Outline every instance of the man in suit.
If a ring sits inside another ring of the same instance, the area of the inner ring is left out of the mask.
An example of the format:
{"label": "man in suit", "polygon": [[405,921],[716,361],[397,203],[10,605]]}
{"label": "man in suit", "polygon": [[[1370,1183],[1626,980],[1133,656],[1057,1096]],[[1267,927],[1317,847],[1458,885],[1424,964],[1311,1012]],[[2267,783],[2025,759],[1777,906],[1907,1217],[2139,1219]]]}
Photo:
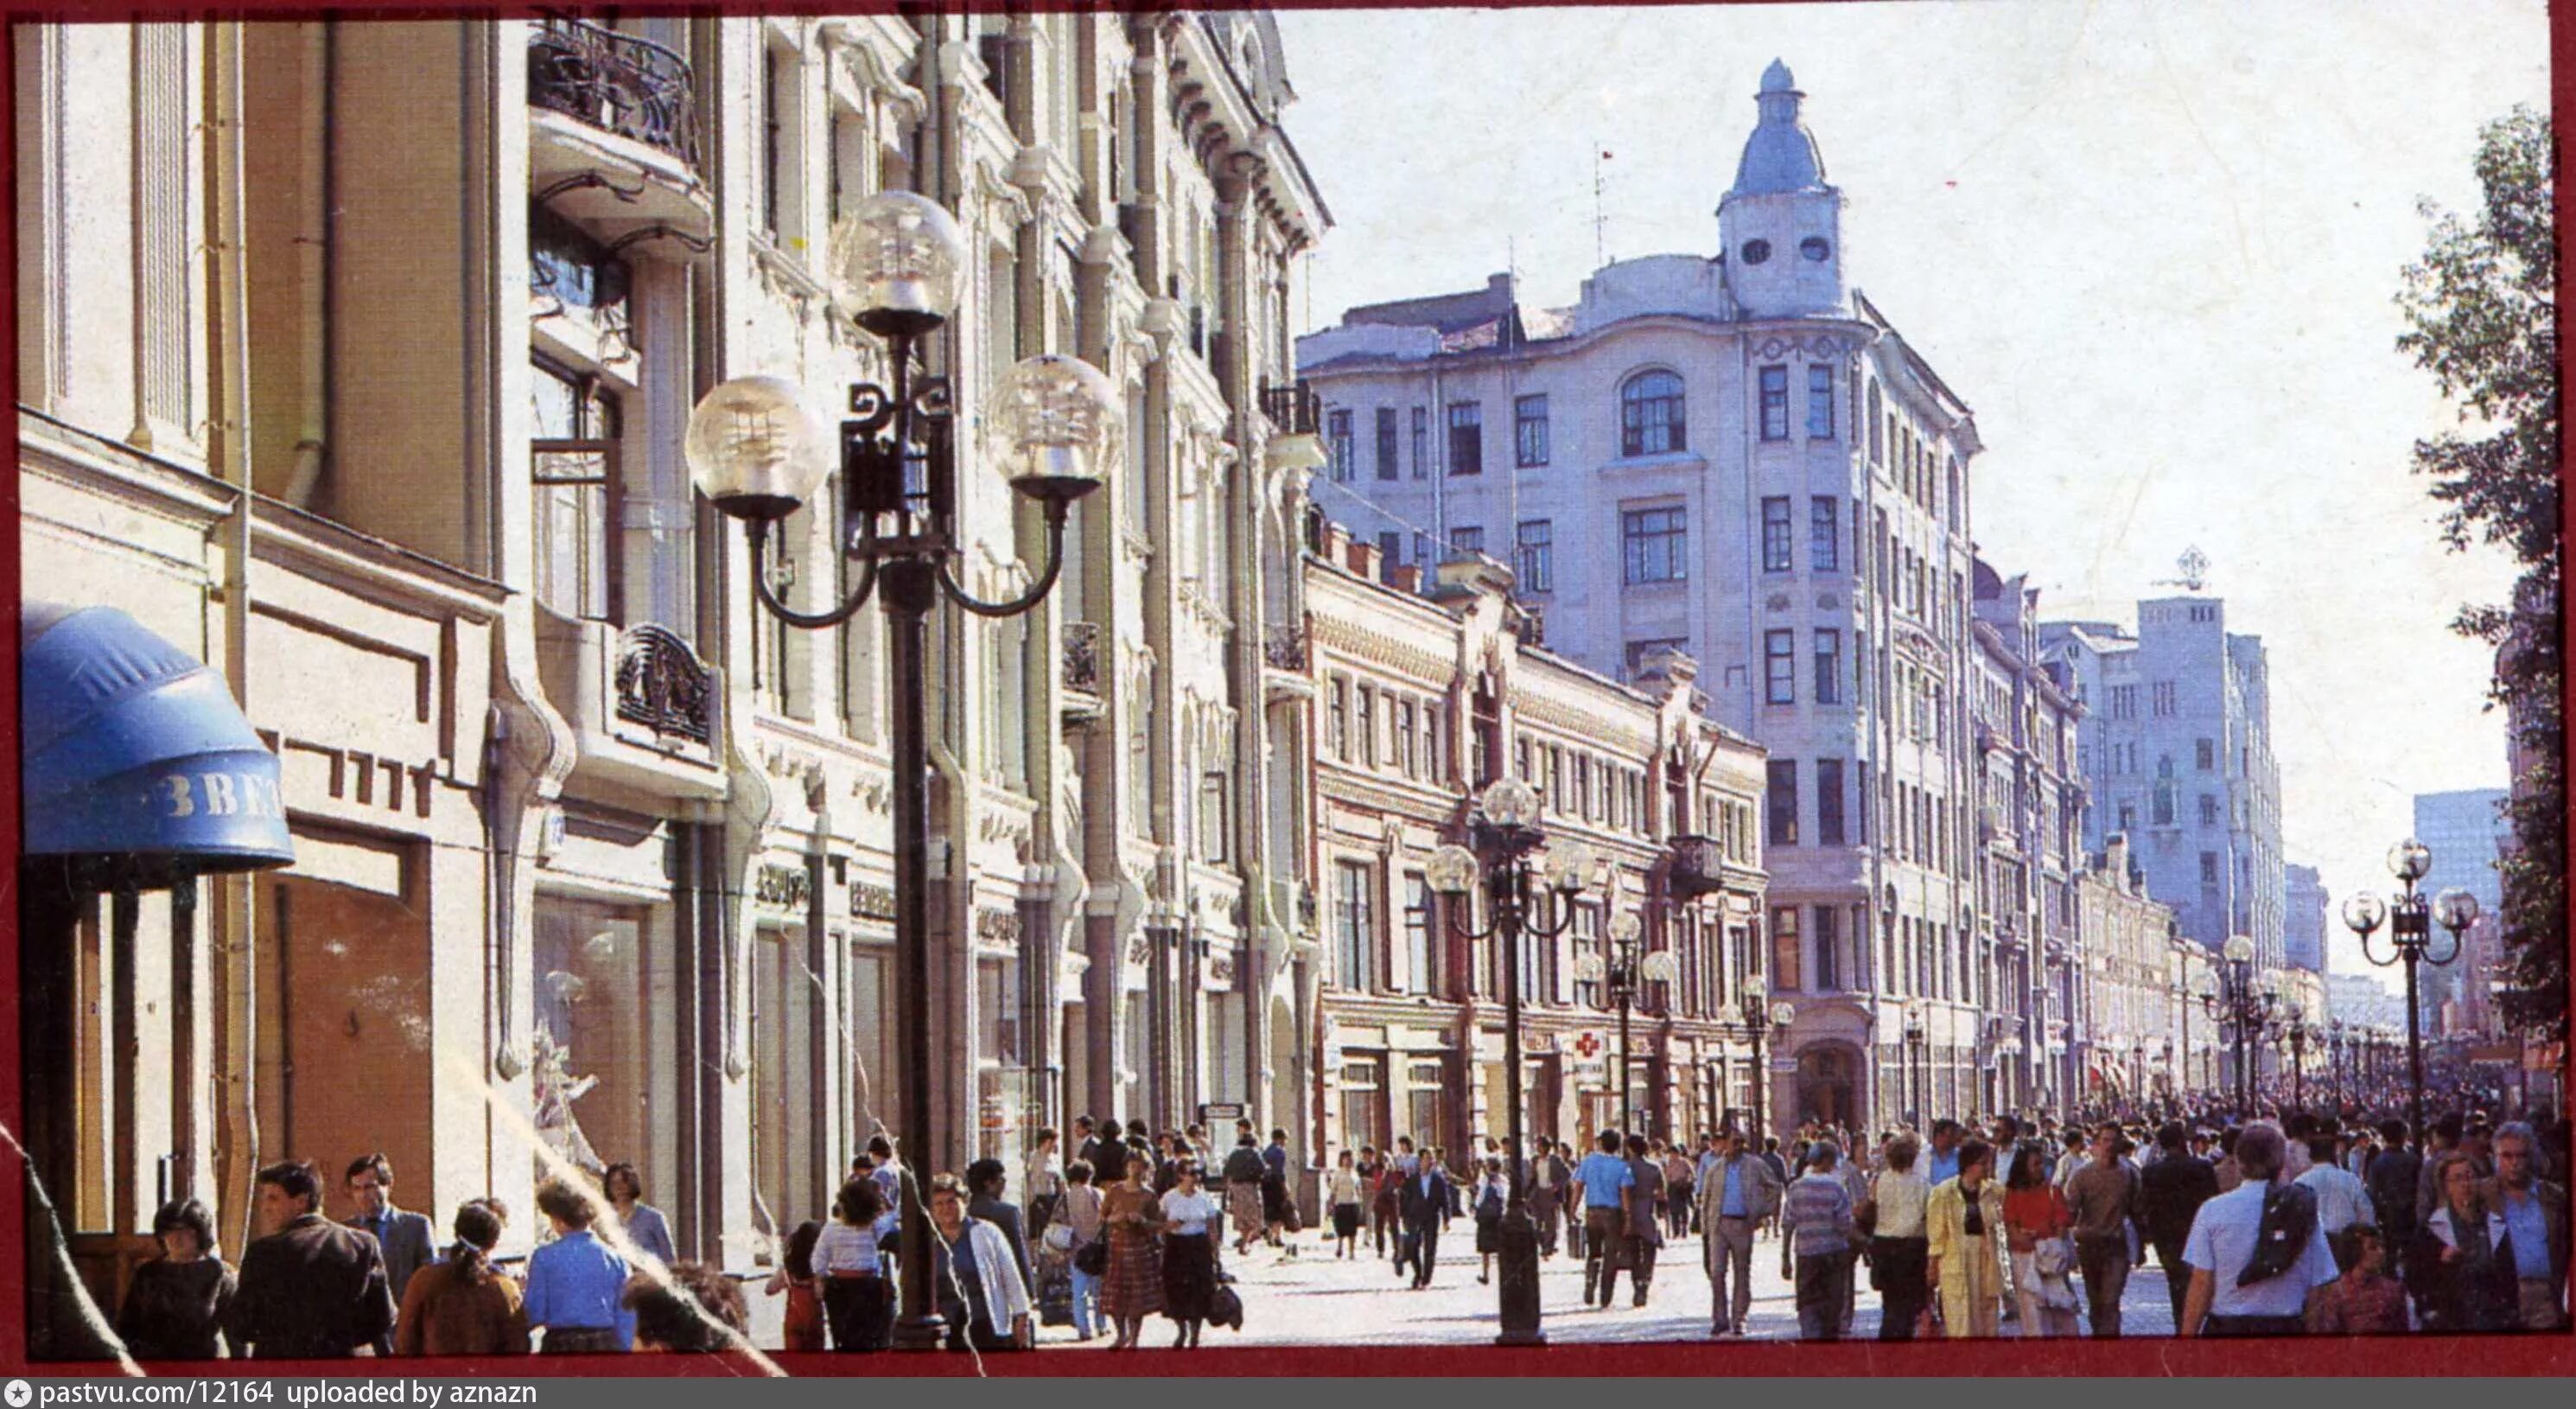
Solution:
{"label": "man in suit", "polygon": [[1557,1251],[1559,1215],[1563,1210],[1565,1193],[1571,1178],[1571,1168],[1558,1153],[1552,1139],[1541,1137],[1536,1144],[1536,1156],[1524,1168],[1524,1179],[1528,1206],[1536,1223],[1542,1258],[1552,1258]]}
{"label": "man in suit", "polygon": [[2181,1122],[2168,1122],[2156,1135],[2161,1156],[2140,1172],[2140,1222],[2142,1234],[2163,1268],[2176,1326],[2180,1324],[2192,1274],[2182,1260],[2190,1231],[2201,1205],[2220,1192],[2216,1171],[2209,1161],[2189,1152],[2187,1132]]}
{"label": "man in suit", "polygon": [[396,1309],[377,1239],[370,1233],[331,1222],[319,1212],[322,1184],[310,1163],[282,1163],[261,1169],[256,1179],[258,1210],[267,1233],[245,1249],[238,1270],[238,1289],[227,1316],[226,1335],[234,1347],[247,1347],[251,1358],[280,1359],[348,1358],[364,1347],[388,1344]]}
{"label": "man in suit", "polygon": [[2394,1259],[2411,1249],[2419,1225],[2415,1202],[2424,1162],[2421,1152],[2409,1145],[2409,1126],[2404,1120],[2390,1119],[2379,1126],[2383,1146],[2371,1163],[2364,1182],[2377,1214],[2377,1222]]}
{"label": "man in suit", "polygon": [[1412,1288],[1418,1290],[1429,1286],[1442,1224],[1449,1215],[1451,1204],[1451,1186],[1438,1162],[1424,1157],[1417,1172],[1404,1180],[1398,1193],[1404,1255],[1416,1268]]}
{"label": "man in suit", "polygon": [[[1722,1156],[1708,1167],[1699,1180],[1697,1198],[1703,1233],[1703,1260],[1712,1284],[1713,1336],[1740,1335],[1752,1300],[1750,1271],[1755,1229],[1778,1213],[1782,1184],[1769,1162],[1751,1150],[1744,1131],[1731,1129],[1726,1134]],[[1730,1273],[1735,1287],[1731,1301],[1728,1293]]]}
{"label": "man in suit", "polygon": [[[399,1209],[391,1201],[393,1173],[387,1156],[379,1152],[360,1157],[349,1165],[344,1179],[355,1213],[346,1226],[369,1233],[377,1241],[393,1302],[398,1309],[414,1272],[436,1260],[433,1229],[426,1215]],[[390,1326],[376,1344],[377,1356],[388,1356],[393,1352]]]}

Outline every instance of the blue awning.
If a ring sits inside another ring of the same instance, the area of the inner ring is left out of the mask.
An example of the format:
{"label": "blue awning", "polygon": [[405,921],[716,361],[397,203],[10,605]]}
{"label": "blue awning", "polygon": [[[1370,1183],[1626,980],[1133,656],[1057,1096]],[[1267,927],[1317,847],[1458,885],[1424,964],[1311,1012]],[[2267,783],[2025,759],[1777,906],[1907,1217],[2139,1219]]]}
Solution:
{"label": "blue awning", "polygon": [[291,864],[293,853],[281,798],[279,762],[251,727],[219,674],[115,608],[28,602],[22,615],[21,679],[23,854],[105,865],[131,885],[164,886],[185,875],[249,870]]}

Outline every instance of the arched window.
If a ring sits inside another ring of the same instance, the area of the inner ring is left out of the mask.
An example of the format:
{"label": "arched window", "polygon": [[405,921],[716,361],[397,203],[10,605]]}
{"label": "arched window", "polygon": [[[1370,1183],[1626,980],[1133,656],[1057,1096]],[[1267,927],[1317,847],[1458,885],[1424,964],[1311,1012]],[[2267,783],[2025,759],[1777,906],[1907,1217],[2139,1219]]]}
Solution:
{"label": "arched window", "polygon": [[1622,388],[1622,454],[1629,457],[1685,450],[1687,445],[1683,384],[1677,375],[1661,370],[1642,373],[1628,380]]}

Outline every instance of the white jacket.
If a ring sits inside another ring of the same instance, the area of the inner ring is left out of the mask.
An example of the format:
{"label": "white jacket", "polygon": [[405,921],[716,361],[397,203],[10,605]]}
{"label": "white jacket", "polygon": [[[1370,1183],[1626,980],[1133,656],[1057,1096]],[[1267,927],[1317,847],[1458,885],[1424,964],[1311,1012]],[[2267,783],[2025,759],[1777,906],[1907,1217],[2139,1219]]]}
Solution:
{"label": "white jacket", "polygon": [[1017,1318],[1032,1313],[1030,1295],[1019,1273],[1017,1259],[1009,1240],[999,1227],[983,1219],[968,1219],[967,1236],[971,1243],[983,1293],[982,1302],[976,1309],[984,1312],[997,1335],[1010,1336]]}

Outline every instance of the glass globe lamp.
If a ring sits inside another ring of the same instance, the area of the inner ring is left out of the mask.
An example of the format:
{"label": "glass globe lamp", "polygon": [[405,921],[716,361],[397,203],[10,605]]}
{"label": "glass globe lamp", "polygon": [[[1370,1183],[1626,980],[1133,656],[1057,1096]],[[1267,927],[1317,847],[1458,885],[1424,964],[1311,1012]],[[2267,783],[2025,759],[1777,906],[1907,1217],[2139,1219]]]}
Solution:
{"label": "glass globe lamp", "polygon": [[1443,895],[1462,896],[1472,890],[1479,872],[1478,864],[1473,854],[1463,847],[1451,844],[1437,848],[1426,863],[1425,876],[1434,891]]}
{"label": "glass globe lamp", "polygon": [[2392,874],[2402,881],[2419,880],[2429,872],[2431,858],[2429,848],[2415,838],[2409,838],[2392,846],[2387,855],[2387,863]]}
{"label": "glass globe lamp", "polygon": [[1625,944],[1635,942],[1642,933],[1642,922],[1634,912],[1622,912],[1612,917],[1608,925],[1609,937],[1614,941]]}
{"label": "glass globe lamp", "polygon": [[1543,875],[1550,888],[1570,894],[1585,890],[1590,886],[1598,868],[1598,859],[1591,847],[1580,841],[1567,841],[1550,849],[1543,867]]}
{"label": "glass globe lamp", "polygon": [[882,336],[916,336],[940,326],[959,306],[966,271],[967,241],[955,218],[940,205],[912,191],[884,190],[861,201],[833,228],[829,257],[835,281],[835,299],[844,312],[863,327]]}
{"label": "glass globe lamp", "polygon": [[1578,957],[1575,964],[1575,976],[1577,980],[1588,984],[1601,982],[1607,969],[1602,957],[1595,953],[1586,952]]}
{"label": "glass globe lamp", "polygon": [[2254,947],[2252,941],[2245,935],[2234,935],[2225,942],[2222,953],[2226,961],[2232,964],[2249,964],[2254,958]]}
{"label": "glass globe lamp", "polygon": [[1113,385],[1101,371],[1081,359],[1059,354],[1043,354],[1020,361],[1005,374],[995,389],[995,428],[1003,475],[1017,490],[1043,503],[1071,502],[1098,488],[1104,478],[1122,411]]}
{"label": "glass globe lamp", "polygon": [[1647,983],[1672,983],[1678,976],[1678,961],[1670,950],[1658,950],[1646,956],[1640,964],[1640,974]]}
{"label": "glass globe lamp", "polygon": [[1506,776],[1489,785],[1481,797],[1481,807],[1486,821],[1495,827],[1521,829],[1536,826],[1542,802],[1535,788],[1520,780]]}
{"label": "glass globe lamp", "polygon": [[2462,887],[2449,887],[2440,892],[2434,900],[2434,915],[2445,928],[2455,931],[2465,930],[2479,918],[2480,904],[2473,893]]}
{"label": "glass globe lamp", "polygon": [[2386,919],[2387,909],[2385,902],[2377,895],[2362,891],[2348,898],[2342,908],[2342,917],[2348,928],[2362,935],[2367,935],[2377,930]]}
{"label": "glass globe lamp", "polygon": [[1759,974],[1747,976],[1740,987],[1744,998],[1756,1007],[1761,1006],[1767,999],[1768,994],[1767,985]]}
{"label": "glass globe lamp", "polygon": [[1773,1005],[1770,1011],[1771,1021],[1775,1027],[1784,1028],[1791,1026],[1795,1020],[1796,1012],[1794,1005],[1786,1002],[1781,1002]]}
{"label": "glass globe lamp", "polygon": [[747,522],[765,522],[786,518],[813,496],[834,467],[834,441],[822,423],[805,405],[796,383],[775,375],[750,375],[723,382],[701,399],[688,418],[683,441],[684,458],[696,486],[722,513]]}

